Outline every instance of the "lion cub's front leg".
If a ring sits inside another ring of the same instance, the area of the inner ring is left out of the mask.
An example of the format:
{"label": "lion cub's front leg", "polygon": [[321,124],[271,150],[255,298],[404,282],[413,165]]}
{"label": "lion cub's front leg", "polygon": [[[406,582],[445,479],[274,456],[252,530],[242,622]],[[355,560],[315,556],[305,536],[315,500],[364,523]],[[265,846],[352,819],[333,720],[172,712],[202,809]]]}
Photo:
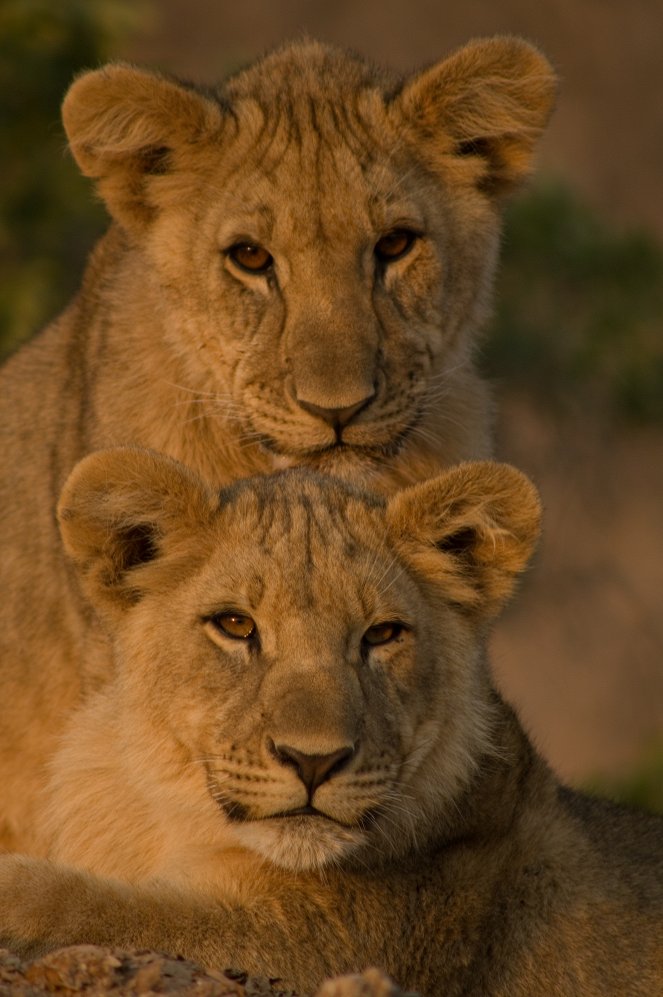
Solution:
{"label": "lion cub's front leg", "polygon": [[[231,939],[237,914],[224,904],[159,883],[137,887],[120,881],[100,878],[77,869],[30,857],[10,855],[0,857],[0,943],[22,957],[33,958],[57,947],[86,943],[124,948],[153,948],[180,954],[208,965],[236,965],[238,956]],[[244,910],[244,921],[250,929],[251,913]]]}
{"label": "lion cub's front leg", "polygon": [[[85,943],[121,949],[154,949],[179,955],[215,970],[240,965],[247,973],[281,979],[302,992],[313,992],[324,977],[356,971],[361,962],[340,917],[296,889],[287,900],[276,891],[262,890],[251,902],[235,903],[210,894],[182,890],[158,881],[138,885],[97,877],[81,870],[26,856],[0,855],[0,947],[5,947],[26,960],[58,948]],[[326,937],[325,948],[305,942]]]}
{"label": "lion cub's front leg", "polygon": [[156,942],[177,950],[177,941],[163,901],[159,902],[157,891],[143,891],[139,894],[130,885],[111,880],[103,880],[76,869],[21,855],[0,856],[0,944],[25,958],[32,958],[57,947],[82,943],[117,945],[121,947],[134,943],[157,948]]}
{"label": "lion cub's front leg", "polygon": [[[215,905],[160,886],[138,889],[118,881],[103,880],[75,869],[28,857],[11,855],[0,857],[0,948],[6,947],[24,959],[34,959],[53,949],[86,942],[111,948],[154,949],[165,950],[219,969],[226,968],[241,959],[247,965],[258,956],[269,959],[270,944],[265,952],[265,918],[252,920],[250,912],[243,910],[241,925],[221,903]],[[317,997],[408,997],[379,969],[369,969],[362,973],[342,976],[326,980],[317,992]],[[241,953],[232,945],[232,934],[239,929],[244,939]],[[315,983],[309,979],[308,990],[315,990]],[[297,946],[301,963],[301,947]]]}

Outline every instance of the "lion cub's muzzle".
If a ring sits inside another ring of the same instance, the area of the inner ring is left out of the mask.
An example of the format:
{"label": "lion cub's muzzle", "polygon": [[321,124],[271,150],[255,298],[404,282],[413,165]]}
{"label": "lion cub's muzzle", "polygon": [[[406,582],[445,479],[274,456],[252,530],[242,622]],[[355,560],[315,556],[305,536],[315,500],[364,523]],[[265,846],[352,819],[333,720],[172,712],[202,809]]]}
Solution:
{"label": "lion cub's muzzle", "polygon": [[341,407],[324,407],[314,403],[298,399],[298,403],[304,410],[321,419],[331,427],[335,434],[335,442],[339,444],[344,442],[343,437],[344,431],[354,418],[368,406],[374,396],[374,391],[356,403]]}
{"label": "lion cub's muzzle", "polygon": [[299,779],[303,782],[308,794],[307,808],[312,806],[313,797],[318,787],[346,767],[355,754],[355,747],[344,747],[327,754],[307,754],[286,744],[275,744],[272,739],[268,737],[267,742],[270,751],[274,757],[280,764],[294,768]]}

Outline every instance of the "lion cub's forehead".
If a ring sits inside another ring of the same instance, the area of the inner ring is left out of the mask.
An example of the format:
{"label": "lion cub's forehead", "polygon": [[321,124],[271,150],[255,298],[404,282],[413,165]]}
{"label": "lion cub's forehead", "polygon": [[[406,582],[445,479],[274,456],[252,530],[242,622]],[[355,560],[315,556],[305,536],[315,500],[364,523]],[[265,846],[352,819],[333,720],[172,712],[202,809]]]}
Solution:
{"label": "lion cub's forehead", "polygon": [[290,105],[308,104],[312,98],[332,102],[342,111],[350,94],[367,89],[376,89],[388,96],[400,86],[400,78],[391,72],[375,66],[360,56],[313,41],[303,41],[283,46],[228,79],[221,93],[231,101],[246,98],[258,99],[263,105],[278,108]]}
{"label": "lion cub's forehead", "polygon": [[249,531],[255,545],[274,553],[284,547],[294,556],[312,553],[314,543],[328,549],[332,547],[346,554],[355,554],[383,544],[386,536],[384,499],[360,492],[344,482],[304,470],[297,470],[241,481],[220,493],[221,514],[228,528]]}
{"label": "lion cub's forehead", "polygon": [[231,572],[237,583],[254,571],[271,579],[270,588],[277,587],[285,592],[301,591],[304,584],[316,591],[320,586],[351,589],[361,587],[369,566],[382,557],[392,562],[387,536],[384,501],[378,497],[366,495],[339,481],[301,470],[292,470],[274,476],[241,481],[220,493],[219,525],[224,545],[233,554]]}
{"label": "lion cub's forehead", "polygon": [[[246,214],[245,223],[257,227],[258,234],[269,241],[284,225],[302,237],[310,223],[319,238],[321,226],[328,228],[342,205],[340,230],[383,225],[384,202],[391,202],[400,172],[392,159],[403,140],[388,123],[384,100],[397,81],[357,58],[312,42],[284,48],[229,80],[220,92],[221,99],[228,102],[239,127],[231,174],[225,179],[229,192],[224,201],[224,217],[231,226]],[[325,202],[324,217],[310,218],[321,200]]]}

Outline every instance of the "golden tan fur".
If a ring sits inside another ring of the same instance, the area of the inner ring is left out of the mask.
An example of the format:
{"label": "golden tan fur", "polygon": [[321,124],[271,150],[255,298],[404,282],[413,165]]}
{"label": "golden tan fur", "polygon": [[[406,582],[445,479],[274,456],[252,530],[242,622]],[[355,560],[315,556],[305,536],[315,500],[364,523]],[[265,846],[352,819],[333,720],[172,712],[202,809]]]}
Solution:
{"label": "golden tan fur", "polygon": [[[89,456],[74,470],[62,495],[60,517],[64,542],[113,643],[115,677],[72,712],[51,766],[51,783],[38,802],[40,850],[51,858],[0,857],[0,941],[26,955],[73,942],[174,951],[217,968],[236,966],[312,992],[325,976],[383,966],[403,987],[450,997],[652,997],[663,985],[662,821],[621,811],[560,787],[490,685],[484,648],[487,631],[529,557],[539,530],[539,502],[534,488],[519,472],[502,464],[467,463],[385,500],[301,468],[241,482],[217,492],[176,461],[144,451],[123,448]],[[330,993],[366,993],[367,980],[329,986]]]}
{"label": "golden tan fur", "polygon": [[[62,714],[108,674],[108,648],[102,632],[82,602],[58,544],[54,507],[63,482],[78,459],[97,448],[124,443],[152,447],[183,461],[216,484],[294,464],[309,464],[347,477],[370,478],[378,491],[422,478],[456,461],[484,456],[490,451],[486,392],[472,366],[471,347],[487,304],[497,251],[500,199],[527,175],[536,141],[550,113],[556,83],[549,64],[533,47],[517,39],[501,38],[473,43],[431,69],[406,81],[313,41],[287,46],[213,90],[201,89],[121,64],[80,76],[65,99],[63,116],[73,154],[84,173],[94,178],[115,222],[92,255],[81,292],[62,316],[7,363],[0,375],[0,423],[3,432],[0,646],[3,699],[0,720],[0,849],[30,848],[31,808]],[[373,247],[396,226],[418,233],[409,253],[389,264],[377,263]],[[265,274],[246,273],[227,252],[246,241],[266,246],[275,263]],[[38,733],[31,721],[37,712],[43,721]]]}

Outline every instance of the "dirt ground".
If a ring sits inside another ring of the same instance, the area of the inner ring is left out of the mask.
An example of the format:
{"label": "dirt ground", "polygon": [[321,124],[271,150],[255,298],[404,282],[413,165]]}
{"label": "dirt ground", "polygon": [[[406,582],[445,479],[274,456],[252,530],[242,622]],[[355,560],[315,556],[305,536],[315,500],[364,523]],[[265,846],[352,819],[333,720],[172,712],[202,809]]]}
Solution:
{"label": "dirt ground", "polygon": [[[498,628],[493,641],[494,667],[500,686],[520,710],[527,727],[560,774],[579,783],[599,774],[627,772],[663,735],[663,431],[616,432],[582,420],[560,424],[521,399],[501,400],[498,453],[529,472],[542,490],[546,511],[546,532],[540,555],[516,602]],[[152,21],[130,49],[116,54],[202,80],[213,80],[272,45],[304,32],[354,49],[405,70],[433,60],[475,35],[519,33],[538,43],[556,65],[563,80],[558,111],[540,152],[541,172],[564,178],[617,224],[649,226],[663,236],[663,199],[659,193],[663,168],[663,5],[649,0],[549,0],[543,5],[524,0],[446,0],[358,0],[280,0],[255,0],[246,6],[225,0],[163,0],[153,5]]]}

